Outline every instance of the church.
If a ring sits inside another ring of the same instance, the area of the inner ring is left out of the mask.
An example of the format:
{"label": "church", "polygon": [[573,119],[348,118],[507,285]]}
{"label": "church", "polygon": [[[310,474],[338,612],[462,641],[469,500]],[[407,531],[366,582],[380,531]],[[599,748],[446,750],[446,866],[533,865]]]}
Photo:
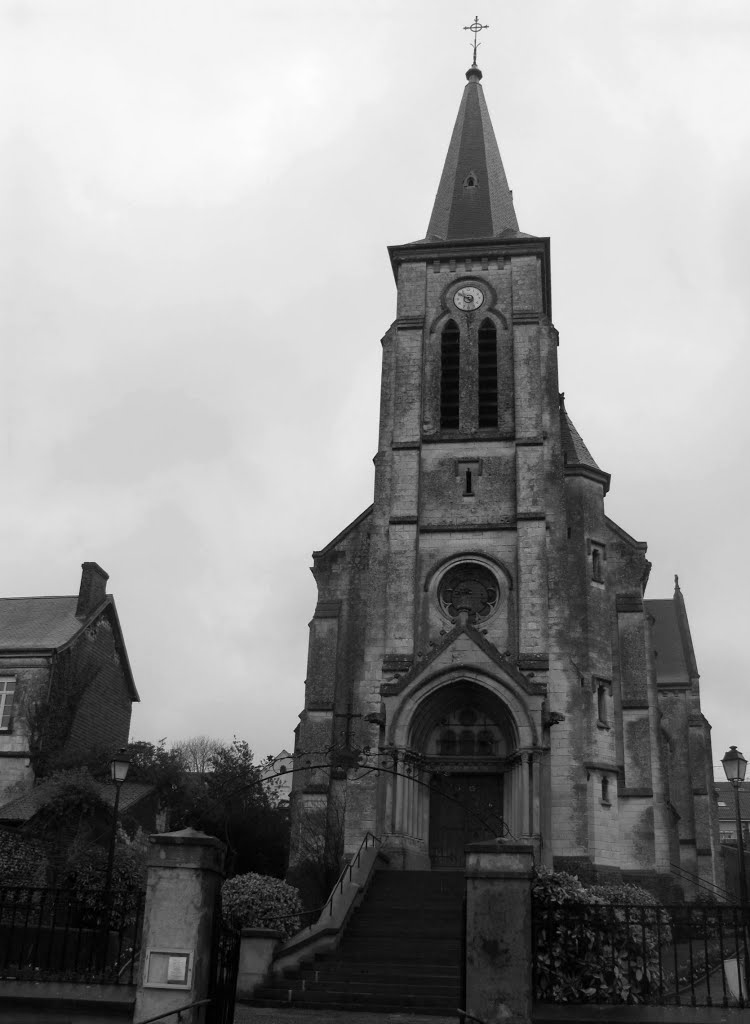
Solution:
{"label": "church", "polygon": [[694,893],[694,882],[723,883],[709,725],[701,713],[699,679],[682,590],[665,599],[647,599],[648,546],[606,515],[604,501],[611,483],[573,424],[558,383],[558,334],[553,324],[550,240],[520,230],[475,60],[469,71],[425,238],[388,248],[397,290],[396,318],[382,340],[382,381],[373,504],[313,556],[318,599],[310,627],[305,703],[296,733],[291,866],[306,860],[305,822],[324,821],[344,857],[354,854],[368,831],[381,839],[392,870],[462,870],[466,843],[497,836],[533,845],[537,863],[599,881],[635,881],[666,893]]}

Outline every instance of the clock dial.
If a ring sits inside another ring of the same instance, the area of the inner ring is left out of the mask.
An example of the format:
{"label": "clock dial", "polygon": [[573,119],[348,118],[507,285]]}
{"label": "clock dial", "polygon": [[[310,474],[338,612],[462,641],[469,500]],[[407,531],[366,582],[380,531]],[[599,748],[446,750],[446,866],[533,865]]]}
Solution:
{"label": "clock dial", "polygon": [[453,301],[456,307],[464,311],[479,309],[484,304],[484,296],[482,292],[479,288],[471,286],[465,286],[456,291],[453,297]]}

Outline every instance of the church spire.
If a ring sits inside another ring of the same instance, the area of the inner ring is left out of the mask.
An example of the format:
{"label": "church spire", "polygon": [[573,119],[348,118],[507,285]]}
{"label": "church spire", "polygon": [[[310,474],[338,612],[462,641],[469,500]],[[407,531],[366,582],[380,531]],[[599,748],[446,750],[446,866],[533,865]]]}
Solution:
{"label": "church spire", "polygon": [[436,197],[426,239],[433,241],[472,238],[489,238],[519,230],[512,199],[481,85],[482,72],[474,63],[466,73],[467,80]]}

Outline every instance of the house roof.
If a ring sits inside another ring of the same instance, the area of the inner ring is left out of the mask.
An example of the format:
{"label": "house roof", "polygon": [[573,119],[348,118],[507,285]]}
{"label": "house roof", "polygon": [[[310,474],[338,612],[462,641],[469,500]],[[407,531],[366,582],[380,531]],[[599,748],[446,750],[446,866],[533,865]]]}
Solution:
{"label": "house roof", "polygon": [[[728,821],[735,822],[736,818],[734,793],[732,785],[727,781],[715,781],[714,786],[717,792],[719,801],[718,816],[721,821]],[[739,789],[740,816],[742,821],[750,821],[750,780]]]}
{"label": "house roof", "polygon": [[0,655],[11,653],[48,655],[69,645],[75,637],[105,613],[109,613],[115,632],[126,679],[133,702],[139,702],[139,698],[128,657],[114,599],[111,595],[107,595],[104,601],[84,618],[78,618],[75,613],[79,603],[79,595],[43,596],[0,598]]}
{"label": "house roof", "polygon": [[54,649],[65,645],[84,628],[84,623],[75,615],[78,597],[72,596],[0,598],[0,649],[27,650]]}
{"label": "house roof", "polygon": [[[4,805],[0,806],[0,822],[28,822],[43,808],[50,793],[57,785],[52,779],[33,787],[25,793]],[[155,787],[150,784],[126,781],[121,785],[118,813],[124,814],[148,795],[155,791]],[[111,783],[97,783],[100,798],[110,806],[114,806],[116,788]]]}

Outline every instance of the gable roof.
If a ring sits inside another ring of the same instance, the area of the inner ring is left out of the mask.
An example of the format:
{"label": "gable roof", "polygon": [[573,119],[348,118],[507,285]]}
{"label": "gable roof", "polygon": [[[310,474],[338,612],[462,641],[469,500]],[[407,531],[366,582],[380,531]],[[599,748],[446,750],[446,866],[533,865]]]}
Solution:
{"label": "gable roof", "polygon": [[673,599],[649,599],[644,601],[644,607],[653,616],[652,637],[656,656],[657,683],[677,682],[688,683],[690,678]]}
{"label": "gable roof", "polygon": [[[718,817],[720,821],[730,821],[733,825],[736,819],[735,802],[732,784],[727,781],[717,781],[713,783],[718,796],[719,805],[718,810]],[[743,822],[750,821],[750,781],[739,788],[740,817]]]}
{"label": "gable roof", "polygon": [[675,576],[675,592],[671,599],[654,599],[644,600],[644,608],[654,619],[652,630],[653,645],[657,655],[656,660],[657,683],[682,683],[686,685],[699,677],[684,600],[677,578]]}
{"label": "gable roof", "polygon": [[84,623],[75,616],[78,598],[73,596],[41,597],[0,598],[0,650],[51,650],[65,645],[84,628]]}
{"label": "gable roof", "polygon": [[[32,819],[44,806],[51,792],[57,787],[56,780],[49,780],[34,787],[25,793],[4,805],[0,806],[0,822],[26,822]],[[155,787],[151,784],[124,781],[121,786],[118,813],[124,814],[151,793],[155,791]],[[108,783],[97,783],[100,800],[113,807],[115,796],[115,786]]]}
{"label": "gable roof", "polygon": [[546,693],[546,686],[527,677],[509,657],[503,654],[478,630],[470,624],[457,623],[424,657],[418,659],[407,671],[392,682],[381,683],[380,692],[382,696],[392,696],[400,694],[412,681],[424,673],[428,667],[435,662],[463,635],[469,638],[487,657],[492,662],[509,676],[527,693]]}
{"label": "gable roof", "polygon": [[118,649],[132,701],[140,702],[128,657],[114,599],[108,594],[102,603],[83,619],[75,615],[79,599],[78,595],[45,597],[0,598],[0,656],[11,654],[48,656],[67,647],[87,628],[105,613],[109,615],[113,625]]}

